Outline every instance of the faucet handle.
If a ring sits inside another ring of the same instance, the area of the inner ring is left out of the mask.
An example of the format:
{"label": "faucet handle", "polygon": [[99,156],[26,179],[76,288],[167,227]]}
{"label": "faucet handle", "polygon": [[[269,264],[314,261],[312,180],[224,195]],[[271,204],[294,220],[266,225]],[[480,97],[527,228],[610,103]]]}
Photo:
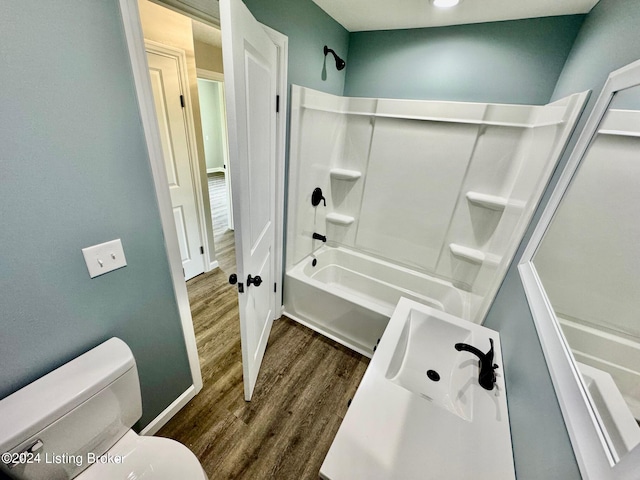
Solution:
{"label": "faucet handle", "polygon": [[312,206],[317,207],[321,200],[324,204],[325,207],[326,205],[326,200],[324,196],[320,187],[316,187],[313,192],[311,202],[312,202]]}

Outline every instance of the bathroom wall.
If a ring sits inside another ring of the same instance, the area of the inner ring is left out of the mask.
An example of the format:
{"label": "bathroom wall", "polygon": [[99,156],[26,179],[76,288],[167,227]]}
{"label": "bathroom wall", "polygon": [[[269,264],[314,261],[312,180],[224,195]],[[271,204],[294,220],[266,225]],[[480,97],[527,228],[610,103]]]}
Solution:
{"label": "bathroom wall", "polygon": [[559,98],[568,93],[590,88],[593,92],[582,117],[538,208],[487,318],[485,325],[501,332],[514,456],[518,478],[535,479],[561,478],[569,480],[581,478],[559,408],[517,270],[517,264],[577,139],[610,72],[640,58],[640,37],[636,28],[640,23],[640,2],[628,0],[601,0],[586,17],[561,74],[552,98]]}
{"label": "bathroom wall", "polygon": [[296,84],[339,95],[343,94],[346,70],[339,71],[327,60],[326,71],[323,67],[324,63],[323,46],[327,45],[335,50],[340,57],[348,61],[349,32],[319,7],[311,0],[271,0],[267,2],[263,0],[243,0],[258,21],[288,36],[289,40],[288,84]]}
{"label": "bathroom wall", "polygon": [[[204,42],[194,39],[195,62],[197,68],[219,73],[223,73],[222,49]],[[191,24],[195,23],[193,20]]]}
{"label": "bathroom wall", "polygon": [[565,61],[585,15],[573,15],[433,28],[362,32],[352,32],[349,37],[349,59],[344,94],[350,96],[506,103],[546,104],[550,98]]}
{"label": "bathroom wall", "polygon": [[[0,100],[0,115],[2,227],[0,233],[0,398],[6,396],[111,337],[121,337],[133,350],[140,375],[144,413],[138,428],[144,427],[191,385],[191,376],[176,301],[171,282],[159,215],[117,0],[46,2],[34,0],[9,0],[0,2]],[[90,280],[80,249],[120,237],[129,264],[124,268]]]}
{"label": "bathroom wall", "polygon": [[202,69],[212,72],[223,73],[222,46],[222,37],[220,29],[193,19],[192,20],[193,41],[196,67]]}

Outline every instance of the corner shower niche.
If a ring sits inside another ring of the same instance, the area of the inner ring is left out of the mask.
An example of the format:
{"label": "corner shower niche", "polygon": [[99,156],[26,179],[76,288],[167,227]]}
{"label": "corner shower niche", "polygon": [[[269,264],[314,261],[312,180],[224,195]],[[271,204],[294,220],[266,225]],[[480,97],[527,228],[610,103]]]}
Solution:
{"label": "corner shower niche", "polygon": [[[340,97],[293,85],[292,89],[286,268],[284,287],[285,314],[292,318],[364,354],[370,355],[401,295],[476,323],[482,322],[585,101],[586,93],[576,94],[545,106],[512,105]],[[310,199],[315,186],[325,191],[326,205],[312,206]],[[327,236],[326,244],[311,238],[314,232]]]}

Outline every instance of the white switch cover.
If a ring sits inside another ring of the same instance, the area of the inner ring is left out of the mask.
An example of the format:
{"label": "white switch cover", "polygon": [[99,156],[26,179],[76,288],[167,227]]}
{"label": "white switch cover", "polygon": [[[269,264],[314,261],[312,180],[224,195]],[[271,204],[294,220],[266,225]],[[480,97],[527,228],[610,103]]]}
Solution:
{"label": "white switch cover", "polygon": [[122,245],[120,239],[114,240],[82,249],[85,261],[91,278],[98,276],[123,267],[127,265]]}

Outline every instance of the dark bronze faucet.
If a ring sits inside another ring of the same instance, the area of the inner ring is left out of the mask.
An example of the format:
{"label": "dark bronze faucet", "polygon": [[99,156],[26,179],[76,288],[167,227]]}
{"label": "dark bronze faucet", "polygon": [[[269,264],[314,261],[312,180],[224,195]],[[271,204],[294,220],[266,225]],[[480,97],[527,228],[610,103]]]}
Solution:
{"label": "dark bronze faucet", "polygon": [[313,239],[320,240],[323,242],[326,242],[327,240],[326,236],[314,232],[312,236]]}
{"label": "dark bronze faucet", "polygon": [[484,353],[475,347],[464,343],[459,343],[455,344],[455,349],[459,351],[467,351],[476,355],[479,359],[479,364],[480,370],[478,382],[485,390],[493,390],[496,380],[495,370],[499,366],[493,363],[494,353],[493,339],[490,338],[490,350],[486,353]]}

